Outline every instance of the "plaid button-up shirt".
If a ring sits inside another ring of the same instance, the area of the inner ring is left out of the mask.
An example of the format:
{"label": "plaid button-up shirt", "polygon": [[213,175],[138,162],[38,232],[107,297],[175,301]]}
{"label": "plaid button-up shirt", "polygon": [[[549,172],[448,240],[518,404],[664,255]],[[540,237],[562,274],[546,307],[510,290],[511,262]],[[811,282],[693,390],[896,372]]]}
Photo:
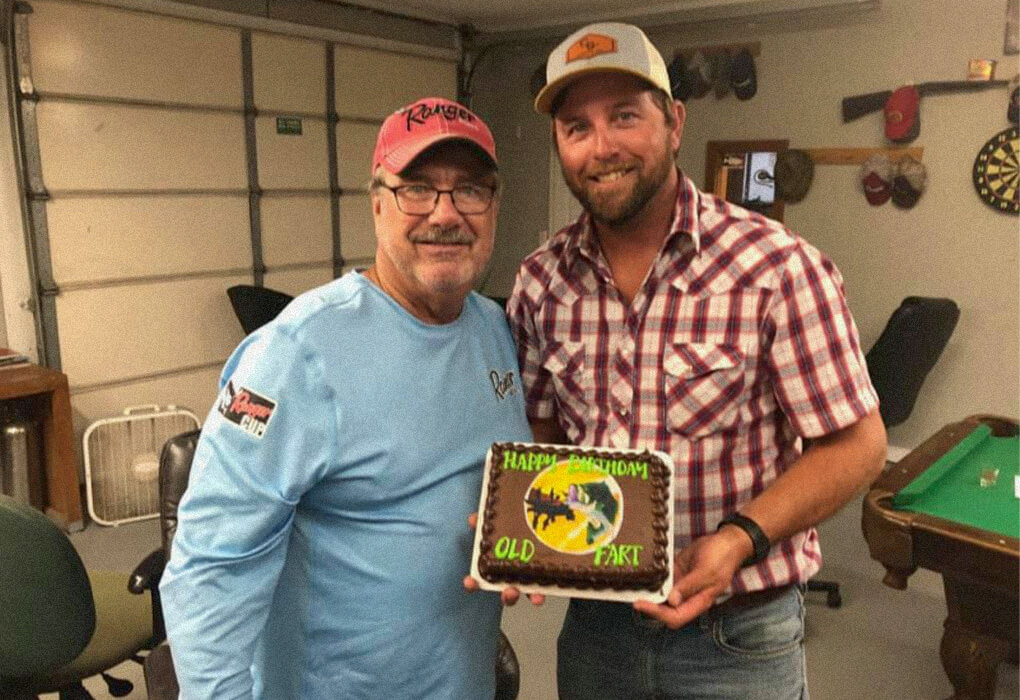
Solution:
{"label": "plaid button-up shirt", "polygon": [[[523,261],[508,308],[509,323],[517,343],[528,415],[533,419],[557,418],[570,441],[577,445],[664,450],[676,465],[676,547],[715,530],[720,520],[762,492],[799,457],[800,437],[818,437],[855,423],[877,406],[853,320],[844,298],[842,276],[826,256],[781,225],[700,191],[681,173],[673,222],[648,275],[629,306],[617,290],[587,214],[560,232]],[[765,562],[741,570],[733,584],[734,593],[806,581],[822,564],[816,531],[812,528],[776,545]]]}

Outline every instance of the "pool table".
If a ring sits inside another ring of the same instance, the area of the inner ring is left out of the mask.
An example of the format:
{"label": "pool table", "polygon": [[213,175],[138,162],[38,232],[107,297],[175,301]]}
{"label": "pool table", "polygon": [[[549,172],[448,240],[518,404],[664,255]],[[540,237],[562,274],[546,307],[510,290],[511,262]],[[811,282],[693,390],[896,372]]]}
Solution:
{"label": "pool table", "polygon": [[998,664],[1007,659],[1017,661],[1020,575],[1020,505],[1014,493],[1014,477],[1019,471],[1017,420],[987,415],[975,415],[944,427],[886,471],[872,486],[864,499],[862,525],[872,558],[883,564],[887,572],[883,583],[897,589],[906,589],[908,578],[920,567],[942,574],[948,611],[940,647],[941,662],[953,686],[956,700],[993,700]]}

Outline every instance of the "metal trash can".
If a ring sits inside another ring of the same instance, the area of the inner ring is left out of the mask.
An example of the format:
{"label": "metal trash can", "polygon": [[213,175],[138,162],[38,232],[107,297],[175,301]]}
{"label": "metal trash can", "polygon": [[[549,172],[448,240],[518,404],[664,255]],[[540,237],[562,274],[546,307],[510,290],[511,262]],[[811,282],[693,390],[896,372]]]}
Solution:
{"label": "metal trash can", "polygon": [[42,507],[42,490],[39,480],[43,472],[40,453],[39,426],[35,421],[21,420],[3,425],[0,434],[0,491],[23,503],[36,507]]}

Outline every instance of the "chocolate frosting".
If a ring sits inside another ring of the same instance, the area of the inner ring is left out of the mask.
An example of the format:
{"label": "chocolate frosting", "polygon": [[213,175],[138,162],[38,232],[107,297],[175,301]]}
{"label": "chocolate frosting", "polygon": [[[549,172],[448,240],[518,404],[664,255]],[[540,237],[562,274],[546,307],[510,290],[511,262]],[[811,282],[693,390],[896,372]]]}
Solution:
{"label": "chocolate frosting", "polygon": [[[641,453],[597,451],[577,446],[550,447],[524,443],[494,443],[490,450],[489,476],[478,565],[479,572],[488,582],[530,585],[554,585],[585,590],[658,590],[669,575],[668,526],[669,469],[659,457],[647,450]],[[612,567],[594,565],[592,553],[578,554],[559,552],[539,541],[535,543],[534,556],[527,562],[497,558],[494,553],[495,543],[504,536],[520,540],[533,538],[523,504],[528,488],[539,472],[503,469],[505,450],[528,454],[555,455],[558,462],[574,455],[647,463],[648,479],[616,478],[626,505],[620,530],[613,541],[643,546],[639,565]]]}

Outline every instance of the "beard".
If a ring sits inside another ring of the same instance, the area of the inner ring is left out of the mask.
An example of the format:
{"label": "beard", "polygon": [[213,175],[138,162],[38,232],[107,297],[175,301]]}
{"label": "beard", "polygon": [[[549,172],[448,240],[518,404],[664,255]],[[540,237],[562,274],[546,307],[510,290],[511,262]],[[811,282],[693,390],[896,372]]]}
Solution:
{"label": "beard", "polygon": [[[572,193],[596,222],[607,225],[615,226],[625,223],[639,213],[661,188],[668,178],[671,171],[675,166],[670,155],[671,151],[667,140],[660,153],[661,157],[655,159],[649,172],[638,171],[637,181],[630,190],[622,196],[615,193],[596,191],[591,185],[586,172],[582,172],[580,177],[576,177],[561,168],[565,182]],[[624,164],[640,169],[641,161],[636,160]]]}

